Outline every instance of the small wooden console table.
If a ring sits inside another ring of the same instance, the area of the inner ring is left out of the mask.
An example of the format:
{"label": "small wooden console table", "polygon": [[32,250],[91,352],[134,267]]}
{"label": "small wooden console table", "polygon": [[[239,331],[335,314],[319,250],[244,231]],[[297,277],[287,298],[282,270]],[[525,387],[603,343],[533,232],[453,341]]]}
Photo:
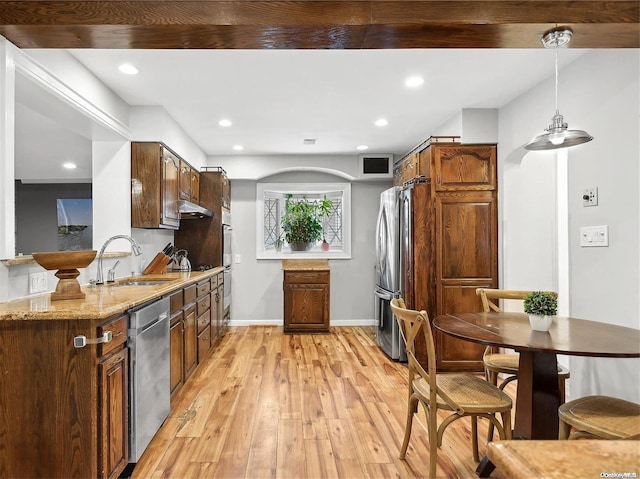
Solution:
{"label": "small wooden console table", "polygon": [[285,333],[329,333],[330,303],[330,272],[327,259],[289,260],[284,259],[281,264],[284,274],[283,288],[284,292],[284,324],[283,329]]}

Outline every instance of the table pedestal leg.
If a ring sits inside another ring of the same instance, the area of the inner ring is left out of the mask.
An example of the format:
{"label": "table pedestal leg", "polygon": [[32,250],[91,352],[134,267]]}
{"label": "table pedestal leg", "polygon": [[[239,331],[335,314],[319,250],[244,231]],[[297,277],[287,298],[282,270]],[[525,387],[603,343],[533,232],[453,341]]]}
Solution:
{"label": "table pedestal leg", "polygon": [[556,354],[525,351],[520,351],[517,389],[516,412],[513,438],[536,439],[557,439],[559,422],[558,415],[558,408],[560,404],[560,393],[558,379]]}

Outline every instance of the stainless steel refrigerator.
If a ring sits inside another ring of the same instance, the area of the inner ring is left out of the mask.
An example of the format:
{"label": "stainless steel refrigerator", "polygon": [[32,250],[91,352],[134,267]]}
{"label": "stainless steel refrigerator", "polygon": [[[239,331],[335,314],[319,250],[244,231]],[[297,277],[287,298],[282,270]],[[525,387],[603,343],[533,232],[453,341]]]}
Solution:
{"label": "stainless steel refrigerator", "polygon": [[393,187],[381,193],[380,204],[376,229],[376,262],[375,266],[376,284],[374,289],[376,329],[376,339],[379,346],[390,358],[400,361],[406,361],[406,352],[399,328],[390,308],[391,299],[399,297],[401,292],[400,269],[400,209],[401,187]]}

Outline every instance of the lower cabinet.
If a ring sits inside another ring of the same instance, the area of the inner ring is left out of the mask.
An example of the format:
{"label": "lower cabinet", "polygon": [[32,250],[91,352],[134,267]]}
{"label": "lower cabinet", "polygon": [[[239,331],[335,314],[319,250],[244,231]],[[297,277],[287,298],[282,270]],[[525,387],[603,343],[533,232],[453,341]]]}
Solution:
{"label": "lower cabinet", "polygon": [[284,333],[329,332],[330,304],[330,274],[328,270],[302,270],[296,271],[284,270]]}
{"label": "lower cabinet", "polygon": [[[5,477],[36,478],[60,478],[81,477],[106,479],[117,478],[126,466],[128,459],[128,381],[127,316],[119,315],[105,320],[79,319],[31,320],[0,320],[0,409],[5,413],[0,415],[0,476]],[[89,340],[102,337],[107,332],[111,332],[112,341],[102,344],[87,344],[83,347],[74,347],[74,337],[83,336]]]}
{"label": "lower cabinet", "polygon": [[105,478],[118,477],[119,472],[128,464],[128,416],[127,412],[128,406],[128,350],[125,348],[103,360],[98,366],[99,382],[99,397],[101,402],[99,414],[99,429],[98,436],[103,438],[98,459],[99,463],[98,478]]}
{"label": "lower cabinet", "polygon": [[212,351],[215,344],[219,338],[222,321],[223,293],[223,273],[221,272],[170,294],[170,350],[171,364],[170,381],[172,397],[178,392],[200,362],[204,361]]}

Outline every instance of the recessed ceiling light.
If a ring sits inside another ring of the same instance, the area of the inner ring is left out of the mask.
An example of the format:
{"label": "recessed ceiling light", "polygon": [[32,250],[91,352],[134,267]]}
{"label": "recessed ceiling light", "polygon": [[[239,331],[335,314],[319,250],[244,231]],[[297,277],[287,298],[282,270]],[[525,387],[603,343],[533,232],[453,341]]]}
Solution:
{"label": "recessed ceiling light", "polygon": [[367,145],[358,145],[356,148],[356,149],[361,151],[369,149]]}
{"label": "recessed ceiling light", "polygon": [[420,76],[410,76],[412,77],[408,77],[405,81],[405,86],[412,88],[414,88],[420,86],[424,83],[424,79]]}
{"label": "recessed ceiling light", "polygon": [[139,73],[138,69],[134,66],[130,64],[123,64],[118,67],[120,72],[125,73],[123,74],[134,75]]}
{"label": "recessed ceiling light", "polygon": [[233,150],[238,151],[242,151],[244,149],[242,145],[234,145],[233,148]]}
{"label": "recessed ceiling light", "polygon": [[388,120],[384,118],[380,118],[375,121],[375,125],[380,127],[388,125]]}
{"label": "recessed ceiling light", "polygon": [[303,140],[303,144],[306,145],[315,145],[317,140],[316,138],[306,138],[304,139]]}
{"label": "recessed ceiling light", "polygon": [[74,163],[70,162],[64,162],[62,166],[66,169],[74,169],[78,166]]}
{"label": "recessed ceiling light", "polygon": [[221,119],[218,124],[222,127],[230,127],[232,124],[232,122],[228,119]]}

